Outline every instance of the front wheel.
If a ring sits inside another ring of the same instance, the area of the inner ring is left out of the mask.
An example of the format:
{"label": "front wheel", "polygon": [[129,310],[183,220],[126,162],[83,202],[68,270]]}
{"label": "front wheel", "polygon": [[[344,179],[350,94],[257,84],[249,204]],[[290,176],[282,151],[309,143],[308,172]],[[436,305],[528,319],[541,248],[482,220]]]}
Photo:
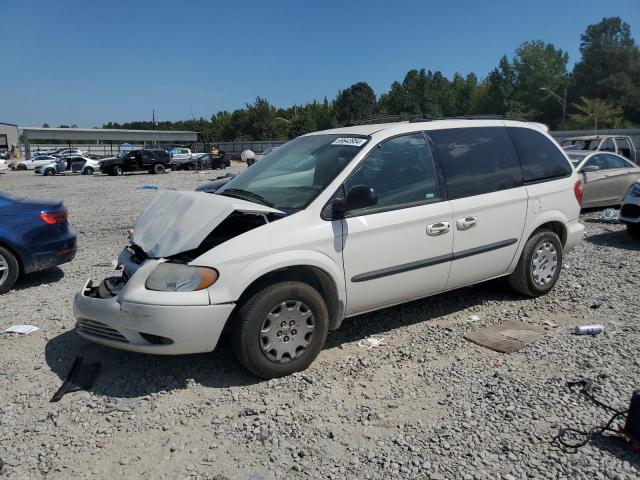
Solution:
{"label": "front wheel", "polygon": [[44,176],[52,176],[56,173],[54,169],[45,169],[45,171],[43,173]]}
{"label": "front wheel", "polygon": [[251,297],[238,310],[232,335],[232,343],[234,352],[241,364],[257,376],[269,379],[284,376],[306,369],[318,355],[324,345],[328,331],[328,313],[326,305],[320,293],[308,284],[300,282],[288,281],[275,284],[263,289]]}
{"label": "front wheel", "polygon": [[94,169],[91,167],[87,167],[83,170],[83,174],[86,175],[92,175],[94,173]]}
{"label": "front wheel", "polygon": [[548,293],[556,283],[562,268],[563,255],[561,242],[557,234],[551,230],[543,229],[535,232],[526,242],[515,270],[509,277],[509,283],[515,290],[526,296],[535,297]]}
{"label": "front wheel", "polygon": [[627,223],[627,232],[631,237],[635,239],[640,240],[640,223]]}
{"label": "front wheel", "polygon": [[18,164],[16,167],[16,170],[21,171],[26,171],[27,169],[26,165],[22,164]]}
{"label": "front wheel", "polygon": [[19,265],[14,255],[9,251],[3,247],[0,246],[0,295],[7,292],[14,286],[19,274]]}

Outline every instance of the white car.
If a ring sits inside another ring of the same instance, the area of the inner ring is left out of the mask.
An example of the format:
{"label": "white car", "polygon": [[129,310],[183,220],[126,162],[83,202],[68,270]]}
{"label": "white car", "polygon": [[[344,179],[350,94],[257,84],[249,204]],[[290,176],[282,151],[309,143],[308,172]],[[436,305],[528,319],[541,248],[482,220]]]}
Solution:
{"label": "white car", "polygon": [[630,236],[640,240],[640,181],[638,181],[629,188],[622,202],[622,203],[619,215],[619,220],[624,223]]}
{"label": "white car", "polygon": [[58,160],[57,157],[46,155],[39,155],[29,160],[20,160],[16,161],[11,165],[11,169],[16,170],[35,170],[39,166],[45,165]]}
{"label": "white car", "polygon": [[185,148],[174,148],[169,151],[170,156],[175,160],[188,160],[193,158],[199,154],[192,153],[191,149]]}
{"label": "white car", "polygon": [[0,172],[3,172],[8,170],[9,168],[7,165],[7,161],[3,159],[0,159]]}
{"label": "white car", "polygon": [[543,295],[553,288],[562,270],[563,254],[572,249],[581,238],[585,227],[580,223],[581,181],[562,149],[548,134],[535,125],[502,119],[453,119],[354,126],[308,134],[290,141],[224,185],[216,193],[164,191],[156,195],[137,220],[130,242],[117,259],[119,272],[95,285],[89,278],[73,301],[78,333],[86,339],[115,348],[157,354],[187,354],[214,350],[224,328],[230,331],[233,348],[241,364],[260,377],[273,378],[305,369],[322,350],[329,330],[338,328],[345,318],[506,275],[514,289],[527,296]]}

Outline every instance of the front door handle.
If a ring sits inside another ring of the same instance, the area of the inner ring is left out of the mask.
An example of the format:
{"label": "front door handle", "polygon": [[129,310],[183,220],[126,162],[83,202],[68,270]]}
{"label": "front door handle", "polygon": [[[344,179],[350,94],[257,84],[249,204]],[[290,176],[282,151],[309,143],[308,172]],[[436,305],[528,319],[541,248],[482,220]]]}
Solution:
{"label": "front door handle", "polygon": [[436,236],[441,235],[448,232],[450,228],[450,222],[436,222],[438,223],[429,224],[426,229],[427,235],[432,236]]}
{"label": "front door handle", "polygon": [[458,230],[467,230],[476,226],[478,222],[478,221],[477,217],[471,216],[467,217],[461,218],[456,221],[456,225]]}

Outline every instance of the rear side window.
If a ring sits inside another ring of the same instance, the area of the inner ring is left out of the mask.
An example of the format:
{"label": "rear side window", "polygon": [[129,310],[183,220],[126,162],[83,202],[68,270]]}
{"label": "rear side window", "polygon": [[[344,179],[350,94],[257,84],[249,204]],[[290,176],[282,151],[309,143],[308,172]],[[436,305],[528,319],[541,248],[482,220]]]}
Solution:
{"label": "rear side window", "polygon": [[560,150],[545,136],[541,133],[527,128],[509,127],[508,130],[511,135],[519,156],[522,166],[525,182],[536,182],[569,176],[572,172],[572,168]]}
{"label": "rear side window", "polygon": [[504,127],[477,127],[469,128],[434,130],[429,132],[432,147],[443,168],[447,186],[448,199],[455,199],[473,196],[522,186],[523,182],[522,169],[512,141]]}

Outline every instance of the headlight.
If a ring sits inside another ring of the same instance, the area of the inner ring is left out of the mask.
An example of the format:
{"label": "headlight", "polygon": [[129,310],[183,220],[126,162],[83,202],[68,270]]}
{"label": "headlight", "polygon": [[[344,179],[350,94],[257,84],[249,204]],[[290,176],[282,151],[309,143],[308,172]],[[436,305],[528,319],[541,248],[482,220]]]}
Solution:
{"label": "headlight", "polygon": [[640,184],[637,183],[633,185],[629,191],[629,194],[634,197],[640,197]]}
{"label": "headlight", "polygon": [[196,291],[208,288],[216,282],[218,278],[218,272],[214,269],[203,267],[198,267],[175,263],[166,262],[158,265],[147,279],[145,286],[148,290],[171,292],[187,292]]}

